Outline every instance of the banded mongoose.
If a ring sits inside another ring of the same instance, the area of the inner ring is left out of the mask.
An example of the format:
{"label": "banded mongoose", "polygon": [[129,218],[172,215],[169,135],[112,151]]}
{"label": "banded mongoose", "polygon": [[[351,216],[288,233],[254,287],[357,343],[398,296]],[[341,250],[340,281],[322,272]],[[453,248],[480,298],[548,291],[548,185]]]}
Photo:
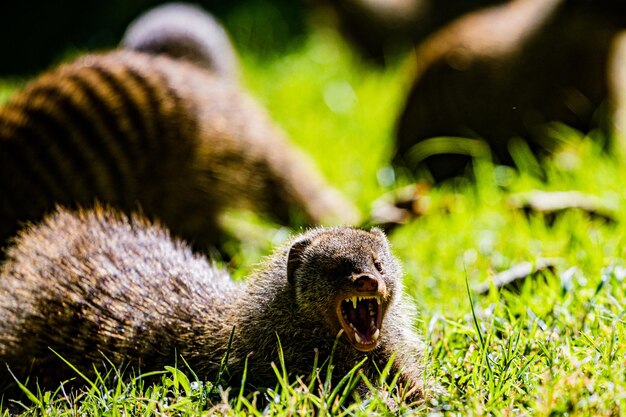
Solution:
{"label": "banded mongoose", "polygon": [[[195,19],[187,19],[193,41],[186,45],[199,45],[198,58],[204,66],[189,62],[190,49],[184,51],[185,58],[177,59],[166,55],[123,50],[88,55],[39,76],[0,108],[0,248],[16,232],[23,221],[37,221],[57,204],[88,207],[96,200],[128,212],[140,210],[149,217],[158,219],[201,250],[212,245],[224,237],[219,216],[230,208],[248,208],[266,214],[285,224],[298,217],[310,224],[327,223],[354,223],[358,216],[354,207],[324,181],[308,157],[291,144],[262,108],[243,91],[232,75],[232,51],[226,35],[215,45],[207,38],[204,50],[201,43],[205,34],[220,33],[223,29],[208,30],[202,23],[217,25],[212,19],[199,17],[200,10],[179,7],[169,10],[170,21],[161,13],[158,20],[164,32],[177,34],[174,44],[181,42],[181,31],[167,31],[168,25],[178,29],[178,15],[182,12],[194,13]],[[127,45],[140,48],[142,27],[147,39],[154,40],[154,25],[141,18],[128,32]],[[208,70],[206,57],[216,50],[211,66],[224,52],[229,63],[218,71]],[[169,39],[163,35],[158,40],[164,43]],[[150,21],[154,13],[144,16]],[[158,47],[153,42],[148,49]]]}
{"label": "banded mongoose", "polygon": [[480,138],[488,144],[497,162],[507,164],[513,163],[509,148],[511,138],[520,137],[539,156],[553,150],[559,141],[550,128],[551,122],[560,122],[584,132],[596,127],[606,128],[606,118],[611,112],[608,63],[615,35],[626,26],[626,3],[615,0],[512,0],[505,4],[481,10],[455,21],[430,38],[417,50],[415,59],[418,67],[414,83],[397,126],[395,164],[413,169],[424,163],[437,181],[461,174],[469,158],[461,146],[449,141],[423,142],[434,137],[453,137]]}
{"label": "banded mongoose", "polygon": [[[117,366],[126,366],[143,371],[158,370],[182,357],[198,376],[214,379],[234,330],[227,366],[234,384],[240,383],[246,359],[248,382],[253,387],[273,387],[276,380],[270,362],[280,364],[277,347],[280,340],[287,370],[292,375],[310,375],[317,351],[320,365],[328,359],[337,338],[333,364],[335,383],[364,358],[368,358],[361,369],[376,386],[379,371],[394,357],[391,376],[399,372],[399,383],[404,386],[408,401],[423,401],[425,393],[423,342],[414,330],[414,307],[403,296],[400,267],[384,234],[375,228],[370,231],[348,228],[316,228],[296,236],[277,250],[243,283],[232,282],[227,273],[192,251],[184,241],[172,239],[166,229],[137,216],[129,218],[113,211],[99,209],[76,212],[62,210],[46,217],[40,224],[24,229],[8,252],[0,273],[0,372],[6,373],[2,381],[12,381],[4,364],[22,381],[27,378],[45,388],[57,387],[60,381],[77,375],[54,354],[53,350],[86,375],[93,375],[92,362],[101,368],[105,357]],[[364,383],[356,387],[363,395]]]}

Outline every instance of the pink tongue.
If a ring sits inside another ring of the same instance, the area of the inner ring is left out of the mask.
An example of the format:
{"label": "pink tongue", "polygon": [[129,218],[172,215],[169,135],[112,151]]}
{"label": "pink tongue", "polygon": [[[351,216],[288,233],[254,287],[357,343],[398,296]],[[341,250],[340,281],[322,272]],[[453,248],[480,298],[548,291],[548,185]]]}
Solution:
{"label": "pink tongue", "polygon": [[348,317],[350,321],[355,327],[359,332],[361,336],[368,340],[370,339],[370,319],[368,310],[367,305],[368,301],[361,301],[357,303],[357,307],[358,308],[354,309],[351,304],[348,310]]}

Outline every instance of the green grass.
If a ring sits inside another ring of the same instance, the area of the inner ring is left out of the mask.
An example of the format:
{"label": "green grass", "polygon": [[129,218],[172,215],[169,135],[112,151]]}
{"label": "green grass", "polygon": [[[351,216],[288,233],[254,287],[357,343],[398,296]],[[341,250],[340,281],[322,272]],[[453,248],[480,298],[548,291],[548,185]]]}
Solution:
{"label": "green grass", "polygon": [[[626,211],[624,207],[626,168],[617,159],[605,156],[592,140],[562,128],[566,149],[545,163],[546,180],[539,179],[535,161],[519,150],[520,171],[494,166],[487,161],[475,161],[476,182],[455,181],[428,192],[429,210],[425,215],[400,228],[390,236],[395,252],[404,264],[406,292],[415,300],[421,313],[418,325],[429,343],[430,371],[444,386],[448,394],[437,401],[436,411],[460,415],[626,415],[626,328],[623,321],[626,302],[625,267]],[[329,180],[354,200],[365,214],[376,197],[396,186],[384,174],[391,150],[394,124],[409,82],[410,64],[404,61],[386,70],[371,68],[359,61],[334,32],[322,29],[313,32],[306,42],[287,55],[265,60],[243,51],[244,83],[299,146],[311,154]],[[253,397],[232,391],[216,392],[213,386],[185,383],[179,372],[166,369],[158,385],[111,380],[76,395],[35,394],[37,405],[25,400],[26,414],[50,415],[99,414],[113,415],[308,414],[315,409],[350,415],[387,412],[383,400],[341,406],[323,389],[296,380],[279,384],[269,403],[262,406]],[[510,193],[532,190],[577,190],[593,194],[615,208],[616,223],[609,223],[570,211],[550,222],[538,215],[527,216],[506,204]],[[492,291],[488,296],[477,296],[471,289],[494,274],[520,262],[536,260],[541,257],[558,258],[556,271],[540,279],[528,280],[519,294]],[[285,237],[284,229],[267,227],[241,246],[237,276],[245,275],[274,244]],[[6,88],[0,85],[0,99],[6,96]]]}

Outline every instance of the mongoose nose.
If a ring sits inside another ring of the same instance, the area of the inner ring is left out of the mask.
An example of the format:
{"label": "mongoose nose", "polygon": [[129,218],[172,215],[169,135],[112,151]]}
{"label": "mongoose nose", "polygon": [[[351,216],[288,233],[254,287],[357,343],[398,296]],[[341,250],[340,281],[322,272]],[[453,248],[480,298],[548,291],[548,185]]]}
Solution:
{"label": "mongoose nose", "polygon": [[374,292],[378,291],[378,280],[368,275],[362,275],[356,279],[355,283],[357,291],[362,292]]}

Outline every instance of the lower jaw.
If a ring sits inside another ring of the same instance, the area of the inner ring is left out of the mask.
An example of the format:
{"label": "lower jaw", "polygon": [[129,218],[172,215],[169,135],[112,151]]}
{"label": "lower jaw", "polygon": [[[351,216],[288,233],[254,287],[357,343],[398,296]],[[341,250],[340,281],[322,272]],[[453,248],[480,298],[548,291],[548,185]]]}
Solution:
{"label": "lower jaw", "polygon": [[354,336],[348,336],[347,332],[344,328],[344,336],[352,347],[353,347],[357,350],[365,353],[370,352],[376,348],[380,342],[376,341],[372,343],[365,344],[357,342],[358,341],[354,340]]}
{"label": "lower jaw", "polygon": [[357,345],[353,343],[352,346],[356,349],[361,352],[367,353],[372,351],[379,345],[376,343],[369,345]]}

